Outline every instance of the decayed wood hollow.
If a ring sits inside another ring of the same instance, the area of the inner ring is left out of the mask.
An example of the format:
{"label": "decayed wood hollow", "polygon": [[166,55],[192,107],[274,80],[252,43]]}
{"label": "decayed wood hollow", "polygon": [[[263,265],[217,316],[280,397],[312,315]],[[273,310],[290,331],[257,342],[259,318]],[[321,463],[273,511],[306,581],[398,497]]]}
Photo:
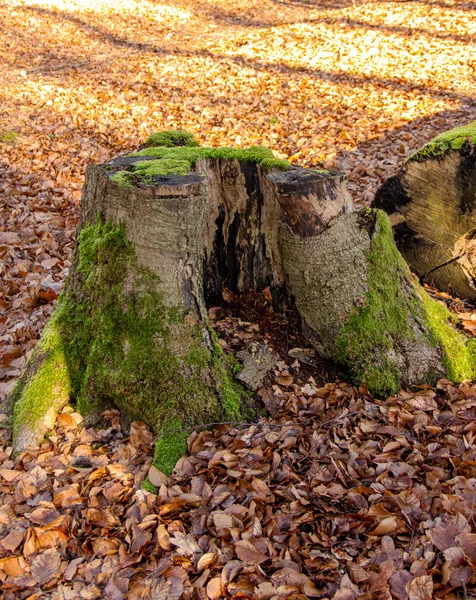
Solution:
{"label": "decayed wood hollow", "polygon": [[[281,309],[292,301],[293,292],[288,287],[282,254],[291,251],[288,235],[302,239],[313,237],[323,231],[334,217],[352,210],[352,201],[345,184],[345,177],[339,173],[298,168],[282,171],[264,172],[254,163],[241,163],[237,160],[217,160],[199,159],[195,172],[183,177],[156,177],[155,185],[139,189],[121,188],[110,182],[103,167],[89,166],[82,206],[82,226],[92,222],[99,211],[103,219],[126,223],[129,238],[133,243],[140,261],[157,273],[161,279],[161,290],[171,304],[194,310],[200,319],[204,318],[206,306],[216,302],[225,286],[234,292],[259,291],[269,286],[277,309]],[[123,166],[125,158],[121,158],[106,165],[109,169]],[[135,159],[127,156],[128,162]]]}
{"label": "decayed wood hollow", "polygon": [[273,297],[275,310],[281,310],[293,303],[283,263],[283,250],[286,245],[284,231],[288,230],[301,239],[320,234],[326,228],[331,219],[352,209],[352,201],[346,190],[343,176],[337,173],[320,173],[299,168],[284,172],[264,173],[254,164],[246,163],[241,165],[236,161],[221,161],[213,163],[202,161],[197,168],[206,175],[210,186],[210,200],[206,226],[203,283],[203,290],[206,303],[213,304],[220,300],[223,286],[238,294],[250,291],[259,291],[269,286]]}

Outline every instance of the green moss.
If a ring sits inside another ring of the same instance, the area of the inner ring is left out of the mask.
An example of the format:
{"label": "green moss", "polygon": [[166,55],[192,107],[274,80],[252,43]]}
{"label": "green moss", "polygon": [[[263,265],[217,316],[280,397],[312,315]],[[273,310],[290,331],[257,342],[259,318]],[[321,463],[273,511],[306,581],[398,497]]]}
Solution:
{"label": "green moss", "polygon": [[289,169],[292,165],[286,160],[279,159],[273,158],[263,159],[260,164],[260,167],[264,170],[271,170],[275,169],[284,171]]}
{"label": "green moss", "polygon": [[170,130],[155,133],[150,136],[149,137],[144,144],[145,147],[159,146],[168,147],[179,147],[183,146],[188,147],[197,147],[200,145],[193,135],[187,132],[178,130]]}
{"label": "green moss", "polygon": [[140,161],[134,164],[134,172],[142,176],[165,175],[171,174],[186,175],[190,170],[190,162],[186,160],[172,159],[167,159],[163,159],[148,161]]}
{"label": "green moss", "polygon": [[4,143],[14,142],[19,136],[19,134],[13,131],[9,130],[4,130],[0,129],[0,142],[6,142]]}
{"label": "green moss", "polygon": [[200,158],[216,159],[237,160],[243,163],[254,163],[267,170],[274,169],[285,170],[291,167],[288,161],[276,159],[270,149],[264,147],[254,146],[245,149],[227,148],[215,148],[186,146],[174,147],[159,146],[155,147],[147,147],[136,153],[132,153],[131,156],[142,156],[153,157],[158,160],[139,161],[131,165],[129,171],[122,170],[110,176],[113,181],[124,187],[133,187],[136,183],[152,184],[154,175],[185,175],[193,169]]}
{"label": "green moss", "polygon": [[266,147],[256,146],[242,149],[224,147],[220,148],[208,147],[197,147],[193,148],[187,147],[172,148],[160,147],[148,147],[136,153],[131,154],[131,156],[152,156],[159,159],[174,160],[184,160],[188,162],[192,168],[200,158],[221,159],[235,159],[241,162],[245,162],[260,164],[264,161],[274,160],[277,169],[278,164],[282,169],[284,166],[289,167],[289,163],[275,158],[272,151]]}
{"label": "green moss", "polygon": [[[392,358],[392,349],[404,346],[407,340],[416,339],[416,334],[409,321],[410,315],[423,324],[431,344],[440,346],[443,351],[443,358],[448,377],[457,382],[467,378],[471,379],[476,377],[475,342],[469,341],[451,325],[452,317],[447,308],[429,297],[415,281],[416,295],[408,298],[402,291],[401,281],[411,277],[408,267],[395,245],[391,226],[385,212],[369,210],[362,215],[370,220],[375,219],[375,231],[367,261],[368,289],[364,305],[351,315],[337,340],[335,358],[348,365],[354,374],[356,383],[364,381],[375,396],[394,395],[400,388],[401,374],[396,360]],[[421,383],[435,383],[429,380]]]}
{"label": "green moss", "polygon": [[140,488],[155,495],[157,495],[159,490],[158,487],[151,483],[149,479],[147,477],[143,482]]}
{"label": "green moss", "polygon": [[185,429],[182,420],[177,418],[171,418],[165,422],[157,439],[154,452],[153,465],[158,469],[167,475],[171,474],[177,462],[187,451],[187,438],[190,432]]}
{"label": "green moss", "polygon": [[467,338],[451,324],[457,324],[458,319],[452,315],[445,305],[430,298],[423,289],[421,291],[421,297],[432,340],[435,345],[438,344],[443,350],[443,357],[445,370],[448,378],[454,382],[460,382],[465,379],[476,379],[476,340]]}
{"label": "green moss", "polygon": [[57,410],[63,406],[69,401],[71,389],[71,381],[60,333],[55,322],[51,321],[45,329],[31,361],[30,369],[31,373],[26,372],[16,385],[21,389],[14,407],[14,417],[13,432],[16,437],[22,424],[34,426],[37,422],[41,421],[52,406]]}
{"label": "green moss", "polygon": [[13,427],[13,416],[9,416],[8,418],[0,422],[0,430],[5,429],[12,429]]}
{"label": "green moss", "polygon": [[110,177],[112,181],[116,182],[120,187],[134,187],[134,174],[128,171],[122,170],[115,173]]}
{"label": "green moss", "polygon": [[215,331],[212,331],[213,352],[212,355],[213,372],[216,379],[221,382],[221,396],[226,418],[230,420],[246,420],[252,417],[251,401],[250,394],[246,392],[242,386],[231,374],[236,373],[241,369],[240,363],[230,354],[225,354],[219,342]]}
{"label": "green moss", "polygon": [[[77,267],[85,293],[81,296],[78,292],[81,286],[67,286],[55,314],[55,321],[61,331],[65,352],[69,359],[73,393],[82,414],[93,411],[102,404],[112,401],[132,420],[137,419],[144,420],[157,430],[170,414],[182,414],[190,423],[203,422],[220,412],[220,406],[202,372],[206,363],[203,356],[207,351],[198,332],[187,355],[178,356],[170,351],[169,342],[173,326],[182,324],[184,317],[175,310],[165,307],[157,291],[158,278],[137,264],[134,254],[123,227],[98,223],[82,230],[79,237],[79,261]],[[127,277],[131,291],[125,292],[124,282]]]}
{"label": "green moss", "polygon": [[422,161],[431,158],[440,158],[444,156],[449,152],[459,150],[468,142],[476,145],[476,120],[468,125],[456,128],[443,133],[439,135],[432,140],[415,153],[409,157],[407,162],[412,161]]}
{"label": "green moss", "polygon": [[357,382],[364,381],[373,393],[380,396],[396,393],[400,386],[400,373],[398,367],[387,355],[385,351],[413,336],[408,323],[408,304],[399,284],[403,274],[407,272],[408,268],[393,242],[393,235],[389,221],[385,214],[380,211],[368,211],[368,217],[371,221],[376,213],[375,231],[367,263],[368,267],[367,275],[368,289],[364,306],[359,308],[349,319],[336,342],[336,358],[351,367]]}
{"label": "green moss", "polygon": [[[246,396],[238,383],[232,380],[221,346],[210,351],[207,344],[208,328],[203,324],[191,326],[185,322],[186,315],[175,308],[165,306],[158,291],[159,278],[137,263],[134,251],[123,226],[99,222],[84,228],[79,235],[76,262],[50,322],[37,348],[35,362],[39,366],[31,375],[22,377],[14,394],[16,432],[22,422],[40,418],[57,398],[63,404],[72,399],[82,414],[95,413],[112,404],[120,409],[127,420],[144,420],[159,434],[174,419],[178,419],[188,427],[240,415],[241,395]],[[187,349],[182,355],[171,349],[172,339],[174,348],[182,346]]]}

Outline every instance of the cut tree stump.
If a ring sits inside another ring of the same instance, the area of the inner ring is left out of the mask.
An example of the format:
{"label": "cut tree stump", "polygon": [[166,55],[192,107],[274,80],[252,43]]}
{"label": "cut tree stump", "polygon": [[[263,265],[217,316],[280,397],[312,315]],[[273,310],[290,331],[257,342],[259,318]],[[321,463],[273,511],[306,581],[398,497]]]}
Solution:
{"label": "cut tree stump", "polygon": [[374,206],[387,212],[395,226],[397,245],[412,269],[422,281],[470,302],[476,302],[476,251],[473,239],[476,234],[476,122],[468,126],[455,129],[440,135],[409,158],[405,165],[397,174],[386,181],[377,192]]}
{"label": "cut tree stump", "polygon": [[451,317],[445,307],[431,300],[413,277],[394,244],[389,220],[382,211],[366,209],[355,212],[342,173],[302,168],[277,160],[267,148],[231,149],[202,148],[185,132],[165,132],[152,136],[141,151],[100,166],[88,166],[83,193],[78,239],[68,280],[53,315],[25,371],[6,402],[14,414],[14,439],[17,450],[39,440],[47,429],[52,413],[71,400],[90,421],[108,407],[119,407],[125,420],[145,420],[158,435],[154,466],[168,473],[183,450],[187,430],[212,421],[242,421],[252,418],[248,395],[232,375],[237,366],[224,354],[206,312],[220,300],[224,286],[236,294],[270,288],[276,311],[298,311],[306,337],[319,353],[347,365],[350,377],[358,384],[363,380],[374,394],[394,393],[403,385],[431,383],[444,374],[456,380],[474,376],[473,346],[450,324]]}

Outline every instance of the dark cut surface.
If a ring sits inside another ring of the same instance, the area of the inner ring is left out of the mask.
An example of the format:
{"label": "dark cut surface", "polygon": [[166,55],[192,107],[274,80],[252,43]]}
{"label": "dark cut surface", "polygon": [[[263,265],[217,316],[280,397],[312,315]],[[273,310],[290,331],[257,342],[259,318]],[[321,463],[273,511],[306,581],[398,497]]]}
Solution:
{"label": "dark cut surface", "polygon": [[343,174],[333,171],[320,172],[300,167],[296,167],[285,171],[269,173],[269,180],[274,184],[279,197],[280,206],[283,213],[283,221],[289,226],[292,231],[302,237],[311,237],[320,233],[328,226],[328,216],[315,210],[315,203],[318,198],[325,198],[327,203],[339,200],[336,190],[336,185],[342,182],[346,178]]}
{"label": "dark cut surface", "polygon": [[411,198],[405,189],[402,182],[403,174],[398,174],[387,179],[377,191],[372,206],[383,210],[389,214],[398,211],[399,207],[403,206],[411,202]]}

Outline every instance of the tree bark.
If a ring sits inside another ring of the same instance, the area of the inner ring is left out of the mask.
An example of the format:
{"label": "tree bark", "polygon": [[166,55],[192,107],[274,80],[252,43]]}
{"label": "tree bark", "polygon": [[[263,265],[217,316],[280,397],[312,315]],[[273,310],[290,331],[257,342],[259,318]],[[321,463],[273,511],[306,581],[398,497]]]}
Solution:
{"label": "tree bark", "polygon": [[[175,432],[213,421],[250,419],[249,399],[231,374],[231,369],[208,320],[207,309],[220,299],[223,286],[238,294],[270,287],[275,310],[297,310],[307,337],[321,355],[345,363],[355,382],[366,381],[372,391],[382,395],[396,391],[402,385],[431,382],[445,373],[459,379],[469,375],[473,368],[465,340],[446,322],[450,314],[430,300],[412,277],[393,242],[390,225],[384,213],[368,209],[355,212],[342,174],[288,166],[281,171],[257,161],[234,158],[198,158],[192,170],[184,175],[155,175],[146,182],[122,188],[113,178],[119,169],[131,169],[143,156],[127,156],[101,166],[88,166],[82,199],[78,243],[68,281],[53,316],[25,372],[7,401],[14,406],[15,448],[20,449],[44,436],[52,413],[71,400],[90,420],[108,406],[118,406],[126,420],[143,419],[169,444],[158,447],[156,466],[168,472],[184,446]],[[457,357],[450,356],[449,346],[457,347]]]}

